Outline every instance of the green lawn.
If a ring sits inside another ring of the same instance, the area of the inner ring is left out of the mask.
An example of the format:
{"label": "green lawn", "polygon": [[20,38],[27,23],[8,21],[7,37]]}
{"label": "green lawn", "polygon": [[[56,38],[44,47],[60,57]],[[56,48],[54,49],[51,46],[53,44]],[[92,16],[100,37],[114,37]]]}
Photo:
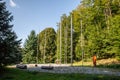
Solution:
{"label": "green lawn", "polygon": [[1,76],[0,74],[0,80],[120,80],[120,77],[116,76],[101,75],[96,75],[90,74],[92,75],[88,74],[56,74],[48,73],[34,72],[30,72],[17,69],[7,69],[4,73],[3,72]]}

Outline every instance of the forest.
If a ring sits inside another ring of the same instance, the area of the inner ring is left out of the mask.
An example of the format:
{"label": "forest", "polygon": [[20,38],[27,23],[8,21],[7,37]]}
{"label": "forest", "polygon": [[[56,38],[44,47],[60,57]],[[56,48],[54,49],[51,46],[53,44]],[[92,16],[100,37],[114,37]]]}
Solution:
{"label": "forest", "polygon": [[[23,62],[28,63],[54,63],[57,61],[59,61],[61,63],[70,63],[71,61],[74,62],[83,60],[86,61],[90,59],[95,54],[97,57],[97,59],[102,59],[115,58],[119,60],[120,60],[120,1],[118,0],[82,0],[78,7],[70,12],[69,15],[64,14],[60,17],[61,21],[56,24],[58,27],[56,32],[52,27],[49,27],[45,29],[38,34],[37,35],[33,29],[30,34],[26,40],[24,45],[23,52]],[[71,27],[72,25],[72,29],[71,31]],[[71,51],[72,48],[72,53]],[[72,39],[72,43],[71,41]]]}
{"label": "forest", "polygon": [[56,30],[51,27],[46,28],[42,31],[37,34],[36,34],[35,30],[31,30],[31,31],[24,43],[23,47],[21,47],[21,40],[18,40],[18,38],[16,34],[12,29],[13,25],[11,23],[13,19],[13,17],[9,11],[6,8],[5,2],[0,1],[0,67],[3,66],[10,64],[23,62],[24,63],[55,63],[57,62],[65,64],[68,63],[72,63],[83,60],[84,61],[90,60],[92,56],[95,55],[97,56],[97,59],[103,59],[114,58],[118,60],[120,60],[120,0],[82,0],[80,4],[73,10],[68,14],[70,15],[63,14],[60,18],[61,20],[57,23],[56,24],[58,28]]}

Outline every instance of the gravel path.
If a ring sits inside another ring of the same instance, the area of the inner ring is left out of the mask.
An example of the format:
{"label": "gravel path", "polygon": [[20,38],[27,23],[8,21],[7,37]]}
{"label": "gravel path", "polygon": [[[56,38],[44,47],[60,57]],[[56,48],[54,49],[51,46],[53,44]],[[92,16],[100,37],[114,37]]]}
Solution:
{"label": "gravel path", "polygon": [[[119,71],[112,69],[99,68],[89,67],[73,67],[69,65],[63,64],[59,65],[53,64],[48,65],[50,64],[39,64],[38,67],[36,67],[33,65],[28,65],[27,64],[28,68],[27,70],[32,71],[47,72],[52,73],[78,73],[93,74],[102,74],[111,75],[120,76],[120,71]],[[43,66],[53,66],[53,69],[52,70],[42,69],[40,68]]]}

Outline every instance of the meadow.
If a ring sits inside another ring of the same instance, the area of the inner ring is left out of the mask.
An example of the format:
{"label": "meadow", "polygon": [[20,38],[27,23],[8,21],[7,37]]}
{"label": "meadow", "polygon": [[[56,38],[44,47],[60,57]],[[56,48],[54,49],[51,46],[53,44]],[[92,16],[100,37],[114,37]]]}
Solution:
{"label": "meadow", "polygon": [[0,74],[0,80],[120,80],[119,76],[113,76],[107,75],[103,75],[89,74],[80,74],[78,73],[74,74],[76,73],[72,74],[74,73],[64,74],[60,74],[50,73],[36,72],[32,72],[24,70],[17,69],[13,68],[6,68],[4,72],[3,71],[1,76]]}

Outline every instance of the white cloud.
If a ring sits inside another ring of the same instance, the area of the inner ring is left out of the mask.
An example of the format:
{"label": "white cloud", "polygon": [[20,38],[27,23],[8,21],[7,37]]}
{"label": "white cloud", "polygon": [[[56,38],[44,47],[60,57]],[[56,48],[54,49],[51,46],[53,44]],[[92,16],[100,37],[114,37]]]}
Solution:
{"label": "white cloud", "polygon": [[10,6],[12,7],[16,7],[17,6],[15,2],[12,0],[10,0]]}

